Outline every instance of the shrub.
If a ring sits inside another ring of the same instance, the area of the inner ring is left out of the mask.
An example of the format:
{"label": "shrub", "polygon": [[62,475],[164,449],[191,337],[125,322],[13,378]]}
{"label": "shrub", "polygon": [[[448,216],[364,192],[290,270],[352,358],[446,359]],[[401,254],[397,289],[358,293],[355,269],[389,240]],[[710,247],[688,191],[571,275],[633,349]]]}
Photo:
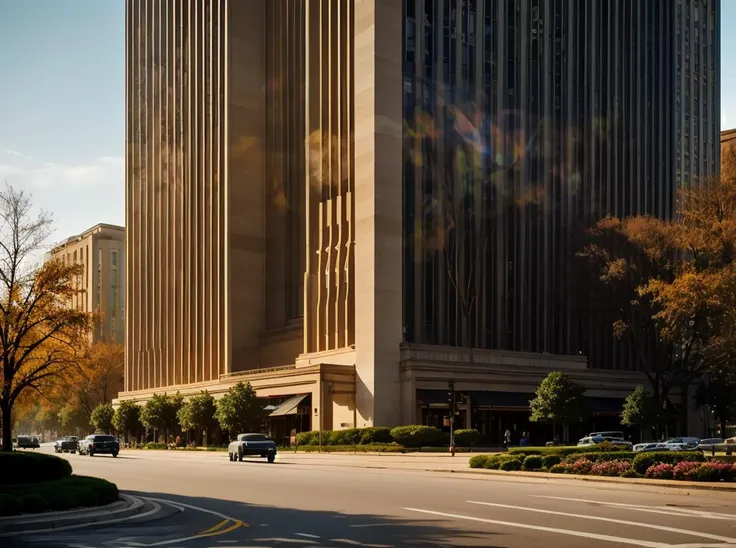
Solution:
{"label": "shrub", "polygon": [[39,513],[48,510],[48,503],[39,493],[29,493],[19,497],[20,505],[23,513]]}
{"label": "shrub", "polygon": [[682,461],[674,466],[673,473],[673,478],[677,480],[696,481],[698,480],[698,473],[703,463],[688,461]]}
{"label": "shrub", "polygon": [[521,470],[522,466],[522,461],[515,459],[506,459],[501,462],[499,468],[500,470],[509,471],[516,471]]}
{"label": "shrub", "polygon": [[645,473],[645,477],[649,478],[658,479],[673,479],[674,467],[672,464],[666,463],[659,463],[651,466],[647,469]]}
{"label": "shrub", "polygon": [[4,494],[0,494],[0,516],[10,516],[20,514],[22,511],[21,502],[15,497],[10,495]]}
{"label": "shrub", "polygon": [[730,482],[735,480],[736,476],[734,468],[730,463],[718,462],[701,463],[695,474],[695,478],[698,481],[723,481]]}
{"label": "shrub", "polygon": [[306,445],[316,445],[315,434],[317,433],[313,431],[306,432],[301,432],[296,435],[296,443],[301,446]]}
{"label": "shrub", "polygon": [[568,465],[568,472],[572,474],[585,475],[589,475],[593,467],[594,463],[590,460],[586,458],[578,458],[575,462]]}
{"label": "shrub", "polygon": [[72,475],[72,467],[68,460],[49,454],[21,452],[0,452],[0,469],[2,473],[0,477],[0,485],[9,485],[21,483],[33,483],[56,480]]}
{"label": "shrub", "polygon": [[558,455],[543,455],[542,458],[542,463],[543,467],[549,469],[558,464],[562,461],[562,456]]}
{"label": "shrub", "polygon": [[484,464],[484,468],[494,470],[498,470],[501,463],[501,457],[498,455],[494,455],[487,458]]}
{"label": "shrub", "polygon": [[166,446],[167,447],[165,443],[153,442],[147,442],[143,447],[143,449],[150,450],[159,450],[166,449]]}
{"label": "shrub", "polygon": [[360,439],[359,444],[366,444],[389,443],[393,442],[391,435],[391,429],[387,427],[369,427],[361,429]]}
{"label": "shrub", "polygon": [[486,455],[476,455],[470,458],[469,463],[470,468],[484,468],[487,462],[489,457]]}
{"label": "shrub", "polygon": [[328,437],[331,445],[357,445],[360,440],[360,431],[356,427],[343,430],[331,431]]}
{"label": "shrub", "polygon": [[630,467],[621,474],[621,477],[626,478],[636,478],[640,477],[640,473],[639,475],[634,469]]}
{"label": "shrub", "polygon": [[559,463],[549,467],[549,472],[555,474],[562,474],[567,473],[568,469],[568,468],[565,464]]}
{"label": "shrub", "polygon": [[543,461],[541,456],[537,455],[529,455],[524,458],[522,466],[523,470],[531,471],[535,471],[541,469],[543,465]]}
{"label": "shrub", "polygon": [[411,425],[407,426],[399,426],[392,429],[390,433],[393,440],[399,444],[408,447],[416,447],[437,445],[441,445],[445,437],[442,431],[434,427],[418,425]]}
{"label": "shrub", "polygon": [[481,436],[480,432],[474,429],[458,429],[454,434],[454,438],[455,446],[462,447],[468,447],[475,446],[479,443]]}
{"label": "shrub", "polygon": [[[633,460],[637,454],[630,451],[604,451],[600,452],[588,452],[582,454],[585,458],[594,462],[598,462],[618,460]],[[568,463],[572,463],[581,458],[581,454],[574,454],[566,456],[564,460]]]}
{"label": "shrub", "polygon": [[614,477],[618,477],[622,476],[624,472],[631,469],[631,461],[627,460],[605,460],[593,464],[590,473],[592,475]]}
{"label": "shrub", "polygon": [[649,469],[653,466],[661,463],[674,465],[680,462],[687,461],[703,462],[705,458],[702,453],[695,451],[663,451],[661,452],[650,452],[637,454],[633,461],[632,465],[639,474],[646,474]]}

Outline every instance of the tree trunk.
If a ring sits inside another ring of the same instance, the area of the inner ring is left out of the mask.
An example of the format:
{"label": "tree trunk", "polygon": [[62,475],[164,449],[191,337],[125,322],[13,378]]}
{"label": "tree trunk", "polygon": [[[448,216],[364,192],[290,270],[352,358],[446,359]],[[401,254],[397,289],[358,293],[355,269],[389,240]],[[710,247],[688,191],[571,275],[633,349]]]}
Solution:
{"label": "tree trunk", "polygon": [[727,427],[727,422],[723,417],[720,421],[720,434],[721,438],[726,439],[727,437],[726,431]]}
{"label": "tree trunk", "polygon": [[11,406],[4,402],[0,402],[0,411],[2,415],[2,452],[13,452],[12,437]]}

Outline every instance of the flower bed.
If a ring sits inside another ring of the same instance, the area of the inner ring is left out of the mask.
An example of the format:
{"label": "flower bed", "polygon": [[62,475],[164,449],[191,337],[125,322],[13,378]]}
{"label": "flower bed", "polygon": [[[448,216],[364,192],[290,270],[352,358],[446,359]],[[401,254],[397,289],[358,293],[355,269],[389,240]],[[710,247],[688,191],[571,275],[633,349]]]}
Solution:
{"label": "flower bed", "polygon": [[551,473],[631,478],[642,477],[657,479],[670,479],[687,481],[736,482],[736,463],[725,462],[714,460],[706,461],[702,453],[666,451],[635,454],[627,451],[593,451],[589,449],[575,453],[549,454],[535,450],[526,455],[522,450],[493,455],[476,455],[470,459],[470,467],[495,470],[518,471],[547,471]]}

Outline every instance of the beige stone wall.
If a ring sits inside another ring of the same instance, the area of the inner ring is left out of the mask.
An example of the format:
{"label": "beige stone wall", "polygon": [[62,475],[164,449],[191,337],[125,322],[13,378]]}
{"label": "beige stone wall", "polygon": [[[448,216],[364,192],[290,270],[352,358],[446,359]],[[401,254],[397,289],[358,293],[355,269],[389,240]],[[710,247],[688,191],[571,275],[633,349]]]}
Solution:
{"label": "beige stone wall", "polygon": [[396,425],[401,419],[399,375],[399,350],[402,334],[402,147],[401,137],[402,117],[402,4],[393,0],[355,0],[355,65],[360,68],[355,75],[355,209],[356,251],[355,267],[356,307],[356,358],[358,427],[374,425]]}

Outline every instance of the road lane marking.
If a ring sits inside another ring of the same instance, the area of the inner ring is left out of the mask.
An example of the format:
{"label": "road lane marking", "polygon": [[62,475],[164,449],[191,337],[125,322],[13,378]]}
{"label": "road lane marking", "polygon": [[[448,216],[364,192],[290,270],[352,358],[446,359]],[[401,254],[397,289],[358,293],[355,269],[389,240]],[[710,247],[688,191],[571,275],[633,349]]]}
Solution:
{"label": "road lane marking", "polygon": [[404,510],[438,516],[490,524],[509,527],[513,527],[532,530],[559,534],[622,544],[627,544],[649,548],[673,548],[668,544],[613,536],[600,534],[583,532],[512,522],[482,518],[458,514],[447,513],[415,508],[403,507]]}
{"label": "road lane marking", "polygon": [[258,542],[277,542],[297,544],[303,544],[314,545],[316,541],[301,539],[277,538],[259,538],[254,540]]}
{"label": "road lane marking", "polygon": [[330,539],[331,542],[336,542],[369,548],[392,548],[392,546],[390,545],[368,544],[365,544],[361,542],[349,539]]}
{"label": "road lane marking", "polygon": [[668,506],[651,506],[622,503],[609,502],[584,499],[560,497],[540,495],[530,495],[531,497],[584,503],[623,508],[653,513],[683,517],[701,517],[706,519],[721,520],[736,520],[736,514],[731,514],[712,512],[699,511],[690,509],[679,508]]}
{"label": "road lane marking", "polygon": [[304,537],[317,539],[321,538],[320,536],[311,534],[303,533],[295,533],[295,536],[302,536]]}
{"label": "road lane marking", "polygon": [[348,527],[357,528],[379,527],[388,526],[393,526],[397,524],[391,523],[379,523],[377,524],[357,524],[351,525]]}
{"label": "road lane marking", "polygon": [[199,535],[202,535],[213,532],[220,528],[225,526],[229,521],[230,520],[225,519],[217,524],[210,528],[200,532]]}
{"label": "road lane marking", "polygon": [[540,509],[476,501],[465,501],[472,504],[532,512],[576,518],[581,519],[600,521],[653,529],[685,535],[694,536],[730,543],[736,543],[736,538],[726,537],[707,533],[652,524],[597,516],[583,515],[571,513]]}

